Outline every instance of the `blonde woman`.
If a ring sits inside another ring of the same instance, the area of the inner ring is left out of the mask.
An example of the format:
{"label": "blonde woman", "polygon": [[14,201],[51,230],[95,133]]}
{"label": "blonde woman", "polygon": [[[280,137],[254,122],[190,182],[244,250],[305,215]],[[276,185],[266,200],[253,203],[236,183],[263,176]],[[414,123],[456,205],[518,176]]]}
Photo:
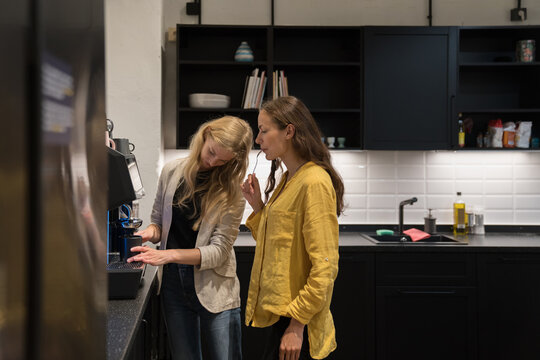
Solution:
{"label": "blonde woman", "polygon": [[[334,325],[330,309],[334,281],[338,270],[338,224],[337,217],[342,213],[344,188],[342,180],[331,164],[330,153],[321,141],[321,134],[309,110],[298,98],[288,96],[265,103],[259,113],[257,142],[271,164],[271,172],[268,178],[264,202],[261,197],[259,182],[255,175],[249,175],[242,187],[243,194],[254,210],[245,223],[257,242],[246,307],[246,324],[258,327],[270,327],[263,354],[259,359],[270,360],[324,359],[336,348]],[[276,186],[275,173],[282,163],[287,169]]]}
{"label": "blonde woman", "polygon": [[244,178],[248,164],[248,155],[253,143],[252,130],[246,122],[236,117],[226,116],[203,124],[191,140],[189,157],[167,163],[161,173],[149,227],[137,233],[143,237],[143,241],[161,242],[159,250],[148,247],[133,247],[132,251],[141,253],[129,259],[163,267],[161,294],[164,315],[173,359],[241,359],[241,333],[239,281],[236,275],[236,261],[233,246],[237,236],[245,204],[239,186]]}

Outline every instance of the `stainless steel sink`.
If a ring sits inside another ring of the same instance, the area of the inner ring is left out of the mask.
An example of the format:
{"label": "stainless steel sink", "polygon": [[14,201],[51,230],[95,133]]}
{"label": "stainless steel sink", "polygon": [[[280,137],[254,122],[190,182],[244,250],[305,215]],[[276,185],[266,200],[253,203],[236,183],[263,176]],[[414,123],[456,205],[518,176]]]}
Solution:
{"label": "stainless steel sink", "polygon": [[425,239],[413,242],[409,236],[405,235],[384,235],[364,234],[360,234],[365,238],[370,241],[376,244],[392,244],[415,245],[422,245],[420,244],[429,245],[467,245],[466,242],[459,241],[451,237],[445,235],[441,235],[437,234]]}

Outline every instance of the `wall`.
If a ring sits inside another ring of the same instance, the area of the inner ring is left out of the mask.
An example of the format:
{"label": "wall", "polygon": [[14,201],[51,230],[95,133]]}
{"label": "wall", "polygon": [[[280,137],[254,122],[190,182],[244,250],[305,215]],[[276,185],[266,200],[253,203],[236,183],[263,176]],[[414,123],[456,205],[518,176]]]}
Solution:
{"label": "wall", "polygon": [[140,216],[145,227],[149,222],[149,217],[157,186],[156,180],[160,170],[162,152],[161,105],[161,24],[162,14],[160,2],[147,0],[116,0],[105,2],[106,34],[106,116],[114,122],[113,137],[128,138],[136,147],[135,152],[144,187],[147,194],[140,202]]}
{"label": "wall", "polygon": [[[334,159],[346,182],[349,207],[345,215],[339,220],[343,223],[395,223],[397,202],[410,195],[417,195],[421,201],[406,212],[406,222],[421,222],[425,208],[441,209],[434,213],[442,223],[450,223],[449,207],[455,191],[462,190],[468,201],[485,207],[487,224],[540,224],[540,202],[538,198],[540,175],[537,171],[539,154],[530,152],[501,153],[497,152],[366,152],[334,152]],[[175,107],[176,78],[174,42],[165,41],[166,29],[177,24],[196,24],[199,17],[185,15],[185,0],[135,1],[116,0],[107,2],[107,103],[108,115],[116,124],[115,136],[130,137],[137,143],[136,155],[141,163],[143,180],[148,194],[142,203],[143,221],[148,216],[154,196],[160,160],[162,124],[165,148],[174,148],[176,114]],[[275,0],[275,25],[427,25],[428,0],[338,0],[334,1],[312,0]],[[516,7],[516,0],[433,0],[433,25],[520,25],[509,20],[510,9]],[[245,24],[262,25],[271,23],[270,0],[204,0],[202,4],[202,24]],[[521,4],[528,9],[527,25],[540,25],[540,1],[525,1]],[[163,120],[160,113],[161,63],[160,43],[165,53],[163,61]],[[167,150],[165,154],[167,158],[185,155],[183,151]],[[265,178],[262,166],[259,178]]]}
{"label": "wall", "polygon": [[[293,0],[275,0],[275,25],[428,25],[428,0]],[[517,0],[433,0],[433,25],[514,25],[518,23],[510,21],[510,9],[517,7]],[[202,24],[228,24],[267,25],[271,24],[271,0],[203,0],[202,5]],[[185,7],[186,0],[164,0],[163,30],[178,23],[187,24],[198,22],[198,16],[186,16]],[[524,24],[540,24],[540,3],[536,0],[524,0],[521,5],[527,8],[528,19]]]}

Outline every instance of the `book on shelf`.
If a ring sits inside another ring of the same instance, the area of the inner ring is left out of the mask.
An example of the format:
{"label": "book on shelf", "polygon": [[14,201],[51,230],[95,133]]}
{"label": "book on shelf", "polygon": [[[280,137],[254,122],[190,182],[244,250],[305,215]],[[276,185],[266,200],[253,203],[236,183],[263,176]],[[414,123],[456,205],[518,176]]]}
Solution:
{"label": "book on shelf", "polygon": [[261,77],[261,84],[255,105],[254,107],[258,109],[261,107],[265,92],[266,88],[267,81],[267,77]]}
{"label": "book on shelf", "polygon": [[284,70],[276,70],[273,74],[273,99],[275,99],[282,96],[287,96],[289,95],[287,78],[284,73]]}
{"label": "book on shelf", "polygon": [[249,76],[248,84],[247,85],[246,94],[242,108],[247,109],[251,107],[251,103],[253,95],[253,89],[256,85],[257,79],[257,77],[259,70],[258,68],[255,68],[252,72],[251,76]]}
{"label": "book on shelf", "polygon": [[258,109],[262,104],[264,96],[266,89],[266,85],[268,80],[268,76],[264,70],[259,73],[259,69],[257,68],[252,71],[252,73],[246,79],[244,87],[244,91],[242,99],[242,109]]}
{"label": "book on shelf", "polygon": [[245,101],[247,93],[248,84],[250,76],[246,76],[244,88],[243,93],[242,99],[240,105],[241,108],[244,108]]}
{"label": "book on shelf", "polygon": [[252,108],[259,108],[260,106],[260,102],[263,90],[264,90],[264,86],[266,78],[266,72],[262,71],[258,84],[257,90],[254,97],[254,101],[252,103]]}

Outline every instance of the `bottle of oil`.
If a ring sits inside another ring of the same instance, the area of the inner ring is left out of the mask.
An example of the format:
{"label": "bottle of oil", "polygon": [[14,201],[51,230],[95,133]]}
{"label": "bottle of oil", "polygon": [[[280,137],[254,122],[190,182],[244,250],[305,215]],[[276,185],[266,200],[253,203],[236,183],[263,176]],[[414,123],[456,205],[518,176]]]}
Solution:
{"label": "bottle of oil", "polygon": [[465,138],[464,125],[462,117],[462,113],[459,113],[458,118],[458,145],[461,149],[462,148],[465,146]]}
{"label": "bottle of oil", "polygon": [[461,192],[457,192],[457,196],[455,201],[453,205],[453,216],[454,220],[453,225],[453,230],[454,234],[467,234],[467,229],[466,208],[465,203],[461,196]]}

